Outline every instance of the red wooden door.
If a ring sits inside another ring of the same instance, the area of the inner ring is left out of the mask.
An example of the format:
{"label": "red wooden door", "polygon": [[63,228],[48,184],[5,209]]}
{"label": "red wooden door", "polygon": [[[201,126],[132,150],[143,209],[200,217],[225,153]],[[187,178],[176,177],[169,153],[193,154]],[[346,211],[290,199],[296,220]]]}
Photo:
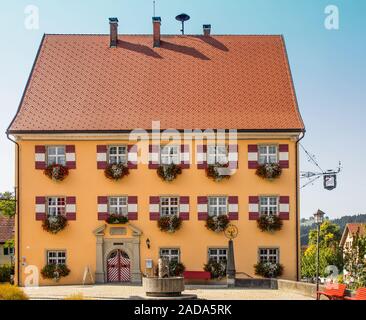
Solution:
{"label": "red wooden door", "polygon": [[112,252],[107,261],[107,281],[110,282],[128,282],[131,280],[130,265],[130,261],[129,257],[126,253],[121,250],[117,250],[113,252]]}

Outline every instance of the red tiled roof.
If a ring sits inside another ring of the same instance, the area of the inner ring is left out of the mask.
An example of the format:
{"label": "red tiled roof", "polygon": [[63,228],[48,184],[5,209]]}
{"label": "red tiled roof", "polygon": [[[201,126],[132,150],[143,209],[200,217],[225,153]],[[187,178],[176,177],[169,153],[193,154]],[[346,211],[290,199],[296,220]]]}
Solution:
{"label": "red tiled roof", "polygon": [[348,223],[346,226],[351,234],[355,234],[359,229],[359,234],[362,235],[366,234],[366,224],[364,223]]}
{"label": "red tiled roof", "polygon": [[151,129],[151,120],[160,120],[161,128],[192,129],[220,128],[250,130],[302,130],[304,126],[297,105],[284,43],[282,36],[263,36],[227,35],[206,37],[202,36],[162,36],[161,48],[152,48],[152,35],[119,35],[118,48],[109,48],[109,35],[45,35],[37,60],[18,113],[9,128],[9,132],[28,131],[91,131],[128,130],[138,128]]}
{"label": "red tiled roof", "polygon": [[3,243],[7,241],[8,240],[13,238],[14,230],[14,218],[9,218],[4,216],[0,214],[0,243]]}

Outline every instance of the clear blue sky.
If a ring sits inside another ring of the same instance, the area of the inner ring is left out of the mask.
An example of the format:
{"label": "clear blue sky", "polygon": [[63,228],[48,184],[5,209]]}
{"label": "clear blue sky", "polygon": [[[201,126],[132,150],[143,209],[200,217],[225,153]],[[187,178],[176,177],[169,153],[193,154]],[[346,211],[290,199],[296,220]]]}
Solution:
{"label": "clear blue sky", "polygon": [[[323,189],[321,182],[303,189],[301,195],[302,217],[307,217],[320,208],[332,217],[348,214],[366,213],[365,202],[362,197],[366,195],[365,148],[366,132],[363,127],[366,119],[365,103],[366,99],[366,40],[366,1],[358,0],[255,0],[156,0],[156,15],[162,16],[162,33],[178,33],[180,28],[174,16],[182,12],[190,13],[191,19],[186,26],[186,33],[201,33],[202,24],[211,22],[214,34],[283,34],[285,38],[300,108],[307,130],[303,143],[308,150],[315,154],[323,169],[335,168],[341,159],[344,170],[339,177],[339,187],[330,192]],[[114,15],[119,18],[120,33],[151,33],[152,0],[108,0],[98,1],[84,0],[40,1],[32,0],[24,1],[2,1],[0,25],[1,50],[0,55],[0,132],[4,132],[16,111],[43,33],[108,33],[109,29],[107,18]],[[0,134],[0,191],[14,188],[14,156],[13,146],[6,138],[5,134]],[[30,4],[39,7],[39,30],[27,30],[24,25],[24,8]],[[326,5],[335,5],[339,7],[340,21],[339,30],[327,30],[324,26]],[[301,170],[317,169],[306,161],[305,155],[301,153]]]}

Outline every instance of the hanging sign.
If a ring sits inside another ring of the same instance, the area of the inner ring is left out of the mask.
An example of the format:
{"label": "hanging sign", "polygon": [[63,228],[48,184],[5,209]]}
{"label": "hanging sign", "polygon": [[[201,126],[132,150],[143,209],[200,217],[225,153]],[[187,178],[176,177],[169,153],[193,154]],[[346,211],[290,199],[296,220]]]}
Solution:
{"label": "hanging sign", "polygon": [[324,188],[328,190],[332,190],[336,188],[337,184],[336,174],[334,173],[332,174],[325,174],[324,177]]}

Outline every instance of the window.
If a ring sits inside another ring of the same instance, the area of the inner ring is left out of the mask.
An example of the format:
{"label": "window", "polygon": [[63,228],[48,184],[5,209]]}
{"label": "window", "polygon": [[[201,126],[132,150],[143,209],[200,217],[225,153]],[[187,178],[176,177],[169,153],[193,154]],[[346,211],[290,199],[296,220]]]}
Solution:
{"label": "window", "polygon": [[179,249],[173,248],[166,248],[168,249],[163,248],[165,249],[160,249],[160,257],[163,258],[167,258],[169,262],[173,261],[175,262],[179,262],[180,258],[180,253]]}
{"label": "window", "polygon": [[5,247],[4,246],[3,251],[4,256],[13,255],[14,255],[14,247]]}
{"label": "window", "polygon": [[260,197],[260,214],[263,215],[277,215],[278,213],[278,197],[272,197]]}
{"label": "window", "polygon": [[128,202],[127,197],[110,197],[108,198],[109,204],[109,213],[111,214],[122,215],[126,216],[128,213]]}
{"label": "window", "polygon": [[126,164],[127,162],[127,146],[123,145],[124,146],[110,146],[109,149],[109,163],[112,164]]}
{"label": "window", "polygon": [[66,251],[47,251],[47,264],[66,264]]}
{"label": "window", "polygon": [[226,262],[227,260],[227,249],[225,248],[219,249],[221,248],[210,248],[209,251],[209,261],[222,262]]}
{"label": "window", "polygon": [[279,249],[275,248],[260,248],[259,251],[259,261],[261,262],[265,262],[278,263],[279,261]]}
{"label": "window", "polygon": [[227,213],[227,197],[209,197],[208,200],[208,210],[209,216],[213,216],[226,215]]}
{"label": "window", "polygon": [[179,205],[179,201],[178,197],[161,197],[160,200],[160,212],[161,216],[176,215],[178,215],[179,211],[178,209]]}
{"label": "window", "polygon": [[208,145],[207,150],[207,163],[212,165],[216,163],[225,164],[228,162],[227,151],[227,147],[224,145]]}
{"label": "window", "polygon": [[273,163],[277,163],[277,146],[275,145],[260,145],[259,148],[259,156],[258,160],[259,164]]}
{"label": "window", "polygon": [[65,213],[65,198],[63,197],[50,197],[47,199],[48,209],[48,216],[53,216],[64,215]]}
{"label": "window", "polygon": [[161,147],[160,158],[161,156],[161,164],[165,165],[174,164],[180,164],[179,153],[179,146],[175,145],[167,145]]}
{"label": "window", "polygon": [[50,165],[55,164],[59,164],[65,166],[66,164],[66,159],[65,146],[48,146],[47,149],[47,164]]}

